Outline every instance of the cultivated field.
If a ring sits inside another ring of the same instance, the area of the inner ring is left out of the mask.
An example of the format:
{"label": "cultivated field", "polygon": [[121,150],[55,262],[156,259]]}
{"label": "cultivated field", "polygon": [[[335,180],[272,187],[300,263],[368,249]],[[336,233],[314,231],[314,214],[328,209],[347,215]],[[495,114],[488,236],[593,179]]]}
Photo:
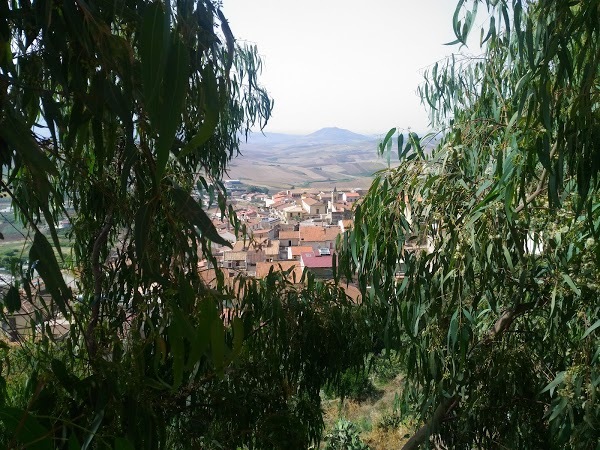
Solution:
{"label": "cultivated field", "polygon": [[238,179],[245,184],[263,186],[274,189],[297,187],[328,187],[334,185],[340,188],[369,188],[374,173],[387,167],[387,159],[377,155],[378,139],[335,128],[327,128],[307,136],[282,135],[282,134],[252,135],[247,143],[242,144],[241,155],[232,162],[228,175],[231,179]]}

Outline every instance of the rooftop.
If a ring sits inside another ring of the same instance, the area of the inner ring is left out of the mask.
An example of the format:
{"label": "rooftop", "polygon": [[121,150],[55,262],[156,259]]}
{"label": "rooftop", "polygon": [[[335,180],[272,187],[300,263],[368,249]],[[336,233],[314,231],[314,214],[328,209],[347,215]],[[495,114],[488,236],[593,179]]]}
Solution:
{"label": "rooftop", "polygon": [[277,261],[275,262],[257,262],[256,267],[256,278],[263,278],[267,276],[271,270],[275,271],[279,271],[281,270],[285,271],[294,268],[290,274],[292,282],[295,273],[296,282],[300,280],[302,274],[302,270],[299,265],[298,261]]}
{"label": "rooftop", "polygon": [[306,252],[301,254],[301,258],[303,266],[310,268],[331,268],[332,266],[333,255],[325,255],[319,256],[318,253],[310,252]]}
{"label": "rooftop", "polygon": [[291,252],[292,257],[299,256],[303,253],[308,253],[313,251],[312,247],[310,246],[291,246],[289,248]]}
{"label": "rooftop", "polygon": [[316,242],[335,241],[337,237],[340,233],[339,227],[330,227],[310,226],[300,227],[300,239],[306,242]]}
{"label": "rooftop", "polygon": [[279,239],[282,240],[289,239],[287,240],[293,239],[297,239],[301,236],[300,235],[299,231],[280,231],[279,234]]}
{"label": "rooftop", "polygon": [[307,197],[305,198],[303,198],[302,201],[303,202],[307,205],[311,206],[319,204],[321,204],[323,203],[319,200],[313,198]]}

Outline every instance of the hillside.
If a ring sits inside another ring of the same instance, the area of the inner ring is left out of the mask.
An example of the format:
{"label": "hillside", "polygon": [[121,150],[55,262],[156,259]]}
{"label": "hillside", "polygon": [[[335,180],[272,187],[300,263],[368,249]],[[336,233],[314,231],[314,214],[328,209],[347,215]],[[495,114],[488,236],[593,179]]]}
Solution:
{"label": "hillside", "polygon": [[249,136],[249,140],[241,145],[242,156],[232,161],[228,174],[231,178],[240,179],[244,184],[258,185],[276,189],[292,187],[314,187],[336,185],[340,187],[369,187],[374,173],[387,167],[387,160],[377,155],[378,138],[359,134],[344,129],[332,127],[324,128],[307,135],[295,135],[275,133],[255,133]]}

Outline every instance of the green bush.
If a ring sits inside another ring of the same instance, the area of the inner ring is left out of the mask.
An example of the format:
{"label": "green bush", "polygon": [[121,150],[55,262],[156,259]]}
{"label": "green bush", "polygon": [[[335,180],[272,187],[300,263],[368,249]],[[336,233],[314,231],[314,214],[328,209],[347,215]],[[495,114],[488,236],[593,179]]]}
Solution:
{"label": "green bush", "polygon": [[351,422],[345,419],[339,419],[334,426],[333,430],[327,434],[326,438],[327,442],[325,450],[368,450],[369,446],[360,439],[359,433],[357,427]]}
{"label": "green bush", "polygon": [[395,429],[399,428],[403,421],[401,416],[398,411],[395,410],[390,413],[385,413],[377,424],[377,428],[387,431],[391,429]]}
{"label": "green bush", "polygon": [[374,396],[377,392],[377,390],[373,384],[366,370],[354,369],[348,369],[342,373],[339,382],[328,384],[324,390],[326,397],[331,398],[339,397],[343,399],[348,398],[359,401],[363,401]]}
{"label": "green bush", "polygon": [[402,371],[402,363],[400,357],[396,351],[390,351],[388,354],[384,355],[375,356],[373,362],[373,370],[376,380],[381,383],[385,383],[390,381],[397,377]]}

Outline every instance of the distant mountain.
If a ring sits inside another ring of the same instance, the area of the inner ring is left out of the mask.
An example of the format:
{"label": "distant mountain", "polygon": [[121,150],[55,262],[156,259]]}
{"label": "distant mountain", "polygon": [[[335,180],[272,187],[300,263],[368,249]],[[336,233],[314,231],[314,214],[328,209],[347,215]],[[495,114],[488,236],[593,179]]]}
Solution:
{"label": "distant mountain", "polygon": [[348,130],[335,127],[326,127],[307,135],[300,135],[265,132],[266,133],[256,132],[249,134],[247,143],[242,135],[241,152],[247,150],[253,151],[257,149],[279,149],[322,146],[341,145],[359,145],[376,142],[377,138],[358,134]]}
{"label": "distant mountain", "polygon": [[[279,133],[257,132],[250,134],[247,141],[240,145],[242,156],[233,160],[228,171],[228,176],[249,185],[264,186],[274,189],[288,188],[292,186],[301,187],[322,187],[329,190],[333,186],[348,188],[367,188],[370,184],[374,173],[387,167],[386,159],[378,156],[377,145],[381,137],[365,136],[342,128],[328,127],[306,135],[296,135]],[[396,152],[391,152],[392,165]]]}
{"label": "distant mountain", "polygon": [[372,141],[373,139],[367,136],[361,135],[348,130],[335,127],[325,127],[304,137],[307,140],[319,142],[334,143],[342,144],[343,143],[359,142]]}

